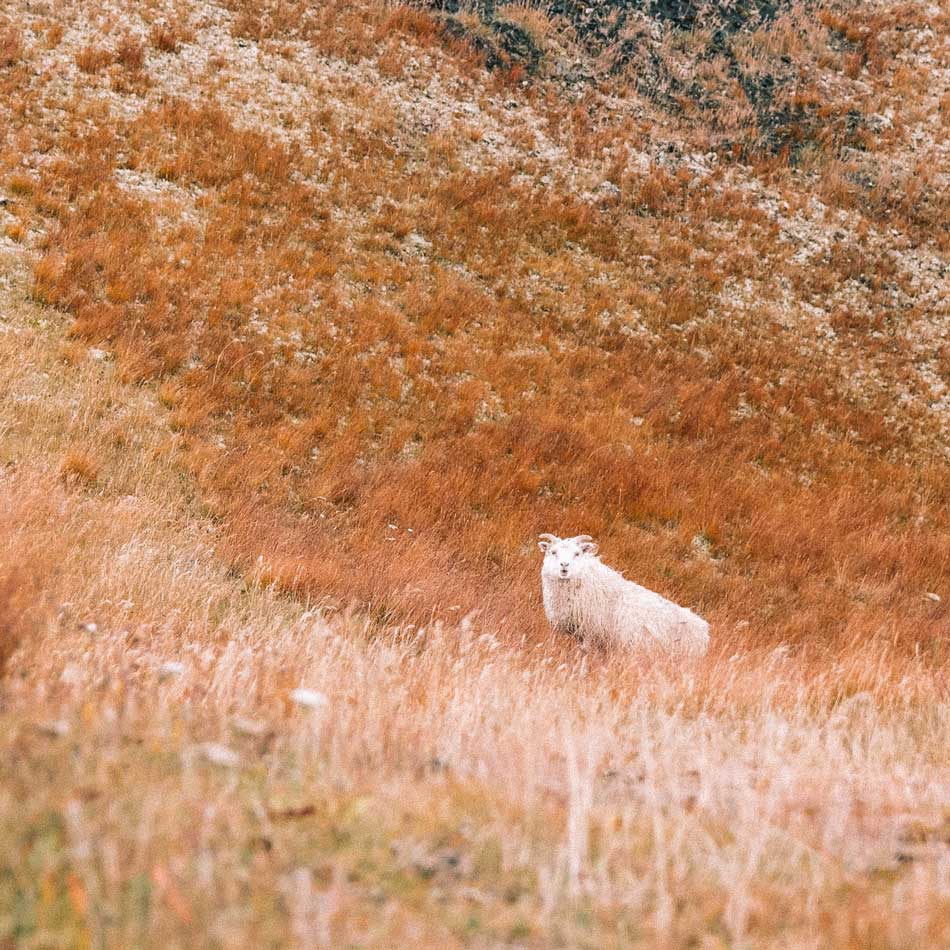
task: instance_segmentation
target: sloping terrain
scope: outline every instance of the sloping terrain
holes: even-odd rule
[[[228,524],[231,556],[238,565],[262,559],[284,588],[412,620],[454,608],[529,622],[534,568],[531,536],[547,527],[593,532],[644,579],[724,619],[766,622],[775,640],[833,638],[852,623],[866,635],[895,624],[916,641],[928,619],[921,597],[946,575],[946,234],[945,53],[926,10],[862,15],[877,32],[855,109],[885,125],[854,158],[829,148],[793,165],[763,156],[755,167],[693,149],[689,123],[681,130],[620,80],[571,95],[555,82],[524,85],[445,49],[437,22],[412,10],[260,5],[187,6],[126,14],[119,8],[64,24],[25,12],[6,67],[7,179],[18,232],[36,229],[35,297],[70,313],[74,338],[114,351],[128,376],[161,382],[184,469],[196,480],[208,511]]]
[[[478,10],[325,2],[12,3],[0,11],[0,661],[7,664],[0,709],[0,843],[0,938],[77,944],[584,945],[747,941],[750,945],[934,945],[947,937],[947,653],[950,562],[949,11],[945,3],[776,5],[747,25],[686,17],[686,5],[487,6]],[[548,638],[540,611],[537,532],[596,534],[608,563],[710,617],[713,655],[687,672],[631,658],[586,657]]]

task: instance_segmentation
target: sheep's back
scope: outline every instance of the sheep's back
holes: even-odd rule
[[[666,649],[685,649],[690,652],[705,652],[708,642],[708,623],[693,612],[676,604],[657,593],[628,581],[617,608],[615,625],[618,640],[637,646],[654,646]]]

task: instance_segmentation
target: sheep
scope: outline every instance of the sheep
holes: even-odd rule
[[[597,555],[598,547],[587,534],[563,540],[552,534],[541,534],[538,545],[544,555],[541,572],[543,601],[547,618],[554,632],[572,635],[585,646],[623,646],[638,649],[655,650],[702,655],[707,651],[709,640],[709,624],[698,615],[631,581],[601,562]]]

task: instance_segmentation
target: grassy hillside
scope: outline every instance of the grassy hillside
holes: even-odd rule
[[[944,3],[777,5],[759,22],[738,26],[635,9],[604,20],[601,7],[497,5],[493,12],[330,2],[14,3],[0,11],[0,695],[0,939],[15,945],[745,945],[916,946],[950,939],[946,674],[950,564],[948,225],[950,10]],[[537,582],[537,532],[596,534],[607,562],[709,617],[715,631],[711,657],[685,671],[659,661],[582,654],[546,634]]]

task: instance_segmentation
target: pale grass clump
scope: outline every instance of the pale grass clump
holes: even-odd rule
[[[567,24],[557,18],[550,3],[539,3],[520,0],[520,2],[501,4],[497,6],[497,15],[499,19],[516,24],[526,30],[534,43],[539,45],[556,40],[560,34],[568,29]]]
[[[64,827],[38,832],[73,855],[50,868],[65,890],[57,918],[90,935],[158,942],[191,932],[217,935],[232,945],[305,927],[319,946],[362,939],[383,946],[421,929],[423,947],[445,939],[623,942],[669,940],[678,945],[719,929],[732,941],[769,942],[782,932],[796,942],[863,943],[883,927],[889,942],[928,942],[946,926],[945,768],[934,752],[950,740],[950,721],[935,677],[920,664],[905,666],[906,682],[895,684],[886,652],[859,661],[868,689],[839,699],[840,681],[854,673],[852,658],[831,662],[819,676],[806,675],[800,659],[765,651],[716,658],[688,677],[662,664],[590,666],[545,644],[512,651],[472,625],[380,634],[355,618],[329,622],[309,612],[291,616],[264,590],[244,623],[231,598],[222,615],[227,641],[213,634],[199,614],[180,632],[61,634],[37,643],[9,682],[0,749],[14,795],[36,768],[60,771],[55,799],[34,783],[27,808],[0,808],[0,834],[15,844],[24,828],[49,828],[50,814],[64,814]],[[9,736],[32,725],[53,735],[35,739],[14,769]],[[145,913],[127,904],[139,881],[149,881],[155,902]],[[300,684],[327,697],[315,710],[289,701]],[[255,911],[238,914],[242,893],[254,894]],[[122,763],[118,777],[107,781],[106,761]],[[156,573],[155,580],[176,588],[175,575]],[[162,673],[169,656],[178,659],[173,676]],[[66,773],[60,746],[73,747]]]

